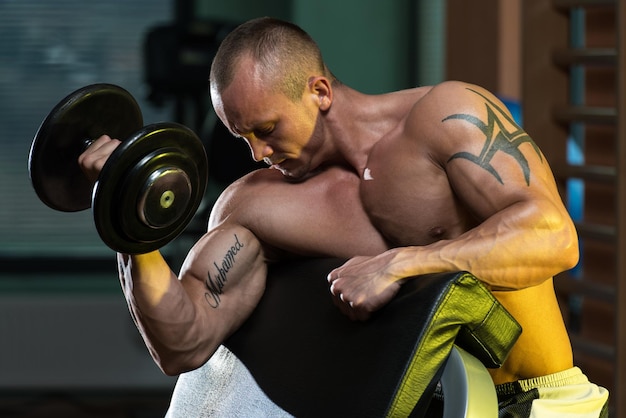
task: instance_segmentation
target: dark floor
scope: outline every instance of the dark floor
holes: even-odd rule
[[[161,418],[165,415],[169,402],[171,392],[163,393],[153,392],[131,393],[127,392],[69,393],[0,393],[0,418],[48,418],[52,417],[75,418]]]

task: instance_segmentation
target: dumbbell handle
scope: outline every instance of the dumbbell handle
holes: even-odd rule
[[[85,138],[82,143],[83,147],[82,151],[84,152],[85,151],[97,140],[93,139]]]

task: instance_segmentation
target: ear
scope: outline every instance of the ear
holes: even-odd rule
[[[310,77],[308,85],[310,93],[314,96],[318,103],[320,110],[325,111],[329,109],[331,105],[333,97],[333,93],[330,81],[328,78],[321,76]]]

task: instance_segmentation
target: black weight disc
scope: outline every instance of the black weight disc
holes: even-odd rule
[[[118,252],[132,254],[146,253],[160,248],[178,236],[190,222],[203,199],[208,179],[207,156],[202,142],[189,128],[175,123],[158,123],[144,127],[122,143],[108,159],[93,190],[92,207],[96,226],[101,238],[109,247]]]
[[[123,141],[143,126],[143,119],[139,106],[131,94],[122,88],[111,84],[94,84],[77,90],[66,97],[57,104],[41,124],[32,142],[29,157],[29,172],[32,184],[39,198],[48,206],[57,210],[71,212],[87,209],[91,205],[92,185],[82,172],[78,164],[78,157],[85,149],[89,141],[94,140],[104,134]]]

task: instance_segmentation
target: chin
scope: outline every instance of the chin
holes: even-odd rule
[[[277,166],[272,167],[279,170],[284,177],[290,181],[295,182],[302,181],[311,176],[312,173],[304,167],[298,167],[294,169],[290,169],[285,167]]]

